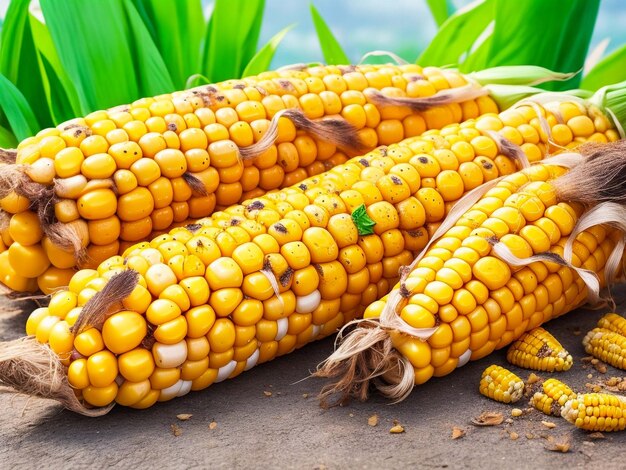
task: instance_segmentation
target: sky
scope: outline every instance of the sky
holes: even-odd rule
[[[379,0],[313,0],[314,4],[330,26],[352,62],[357,62],[366,52],[374,50],[390,50],[413,62],[436,32],[436,27],[424,0],[392,0],[386,3]],[[281,43],[272,65],[273,68],[294,63],[323,61],[309,11],[309,0],[267,0],[259,45],[263,44],[287,25],[296,24]],[[622,0],[602,0],[591,46],[591,50],[605,38],[610,38],[607,52],[626,42],[626,3]],[[0,18],[4,13],[10,0],[0,0]],[[467,5],[471,0],[451,0],[456,7]],[[209,12],[213,0],[201,0]]]

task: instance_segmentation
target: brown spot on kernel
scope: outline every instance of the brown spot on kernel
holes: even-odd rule
[[[303,191],[307,190],[308,188],[306,184],[302,183],[297,187]]]
[[[418,158],[418,161],[423,164],[427,164],[429,161],[427,157],[426,157],[423,156]]]
[[[402,182],[400,178],[394,175],[393,174],[390,178],[395,185],[402,185]]]
[[[237,84],[233,86],[233,89],[237,89],[242,90],[245,88],[245,84]]]
[[[281,223],[275,223],[274,226],[274,228],[278,233],[285,234],[288,232],[285,226]]]
[[[359,161],[360,164],[365,167],[369,167],[370,165],[368,161],[364,158],[361,158]]]
[[[177,127],[175,123],[170,123],[167,125],[167,129],[170,131],[176,132],[177,131]]]
[[[199,230],[202,226],[202,225],[197,223],[193,223],[185,226],[186,229],[191,232],[194,233]]]
[[[483,168],[488,169],[488,170],[493,168],[493,164],[489,162],[486,160],[482,160],[481,163],[483,167]]]
[[[553,352],[550,347],[546,344],[543,344],[537,353],[537,357],[540,358],[549,357],[552,353]]]
[[[288,285],[292,278],[294,273],[294,270],[290,267],[289,266],[281,276],[280,275],[279,281],[282,286],[285,287]]]
[[[236,218],[232,218],[234,219],[231,219],[230,224],[232,226],[238,226],[241,222],[242,221]]]
[[[251,211],[256,210],[260,210],[264,208],[265,207],[263,203],[263,202],[256,200],[249,204],[246,208],[246,210]]]

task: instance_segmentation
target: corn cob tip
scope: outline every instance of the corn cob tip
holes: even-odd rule
[[[0,384],[12,388],[17,392],[32,396],[59,401],[67,409],[89,417],[101,416],[109,412],[114,404],[100,408],[86,408],[78,399],[68,381],[65,369],[58,356],[46,345],[39,343],[32,335],[9,342],[0,343]]]
[[[522,398],[524,391],[524,383],[522,379],[503,367],[496,365],[490,365],[483,373],[479,386],[479,390],[482,395],[497,401],[505,403],[514,403],[518,401]]]
[[[525,334],[513,343],[509,348],[507,352],[507,360],[512,364],[521,367],[541,371],[553,372],[556,371],[566,371],[570,369],[573,364],[573,359],[569,352],[563,348],[556,338],[543,328],[539,327]]]
[[[561,412],[561,416],[574,425],[579,428],[590,431],[598,431],[603,432],[620,431],[626,429],[626,398],[612,394],[600,393],[591,393],[587,394],[581,394],[567,401],[564,405]]]
[[[595,328],[586,334],[582,341],[586,352],[606,363],[612,366],[623,370],[626,369],[626,337],[616,332],[609,329],[601,328]]]

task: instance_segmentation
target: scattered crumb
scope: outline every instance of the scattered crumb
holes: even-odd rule
[[[178,437],[183,434],[181,433],[183,432],[181,428],[177,425],[175,424],[171,424],[170,427],[171,433],[176,437]]]
[[[398,434],[406,432],[402,425],[398,424],[396,424],[388,431],[393,434]]]
[[[578,336],[582,334],[582,330],[579,328],[577,327],[573,329],[572,334],[576,336]]]
[[[552,422],[546,421],[541,421],[542,424],[546,427],[550,429],[552,429],[556,427],[556,424]]]
[[[570,439],[571,439],[569,435],[566,435],[559,438],[558,440],[551,436],[548,437],[547,440],[548,441],[545,447],[548,450],[556,452],[560,452],[565,453],[570,451],[571,445]]]
[[[605,437],[603,433],[599,432],[594,432],[588,435],[591,439],[604,439]]]
[[[522,410],[518,408],[515,408],[511,410],[511,415],[514,417],[518,417],[522,415],[523,413],[523,411]]]
[[[606,385],[611,387],[615,387],[623,381],[620,378],[616,377],[612,377],[608,379],[605,382]]]
[[[582,357],[581,360],[584,363],[589,363],[594,359],[593,356],[584,356],[586,357]]]
[[[319,464],[315,466],[314,465],[313,470],[326,470],[329,468],[324,464]]]
[[[502,424],[504,420],[503,415],[497,412],[486,411],[476,418],[471,419],[471,423],[477,426],[494,426]]]
[[[519,437],[518,433],[514,432],[510,432],[509,436],[511,440],[517,440]]]
[[[272,396],[272,392],[270,391],[264,391],[263,393],[266,397],[270,397]]]
[[[513,422],[514,421],[510,418],[507,418],[504,422],[508,424],[512,424]]]
[[[530,439],[534,439],[535,437],[532,433],[528,432],[529,433],[526,433],[525,437],[530,440]]]
[[[526,381],[527,384],[533,384],[540,381],[541,379],[539,376],[534,373],[530,373],[530,374],[527,380]]]
[[[302,396],[305,400],[306,399],[310,396],[309,395],[308,393],[304,393],[303,395],[302,393]]]
[[[622,380],[618,385],[617,387],[619,391],[626,391],[626,380]]]
[[[213,421],[208,425],[210,426],[208,426],[210,430],[214,430],[217,426],[217,422]]]
[[[466,435],[466,431],[460,427],[454,426],[453,425],[451,438],[454,440],[454,439],[458,439],[463,437]]]
[[[588,379],[592,379],[593,378],[593,374],[588,374],[587,377]]]
[[[189,420],[193,415],[191,414],[179,414],[176,416],[178,420],[183,421]]]
[[[379,420],[377,415],[375,414],[368,418],[368,425],[373,427],[376,426],[377,426]]]
[[[354,414],[353,413],[349,413],[349,417],[352,417],[350,418],[354,417]]]

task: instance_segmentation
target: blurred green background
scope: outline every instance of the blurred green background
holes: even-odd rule
[[[41,129],[99,109],[104,109],[145,97],[256,73],[290,64],[321,62],[331,64],[358,63],[365,53],[375,50],[392,51],[407,61],[436,66],[456,66],[464,73],[500,66],[532,65],[559,72],[581,72],[566,80],[540,85],[547,90],[567,90],[580,87],[593,91],[603,86],[626,80],[626,29],[626,2],[620,0],[395,0],[385,4],[376,0],[63,0],[0,0],[0,147],[10,147]],[[509,76],[509,83],[525,84],[538,83],[520,76]]]
[[[377,49],[393,51],[408,60],[413,60],[426,47],[437,31],[437,27],[425,0],[393,0],[386,4],[378,0],[312,0],[314,4],[326,21],[352,61],[358,61],[366,52]],[[267,0],[259,44],[264,44],[278,31],[291,24],[296,24],[279,46],[272,64],[274,68],[291,63],[322,61],[322,55],[310,14],[308,0]],[[603,40],[610,39],[605,52],[609,52],[626,42],[626,2],[622,0],[602,0],[589,50],[595,49]],[[462,8],[470,4],[471,0],[450,0],[454,8]],[[11,0],[0,0],[0,18],[3,18]],[[203,0],[206,17],[210,16],[214,0]],[[527,0],[509,0],[513,2]]]

